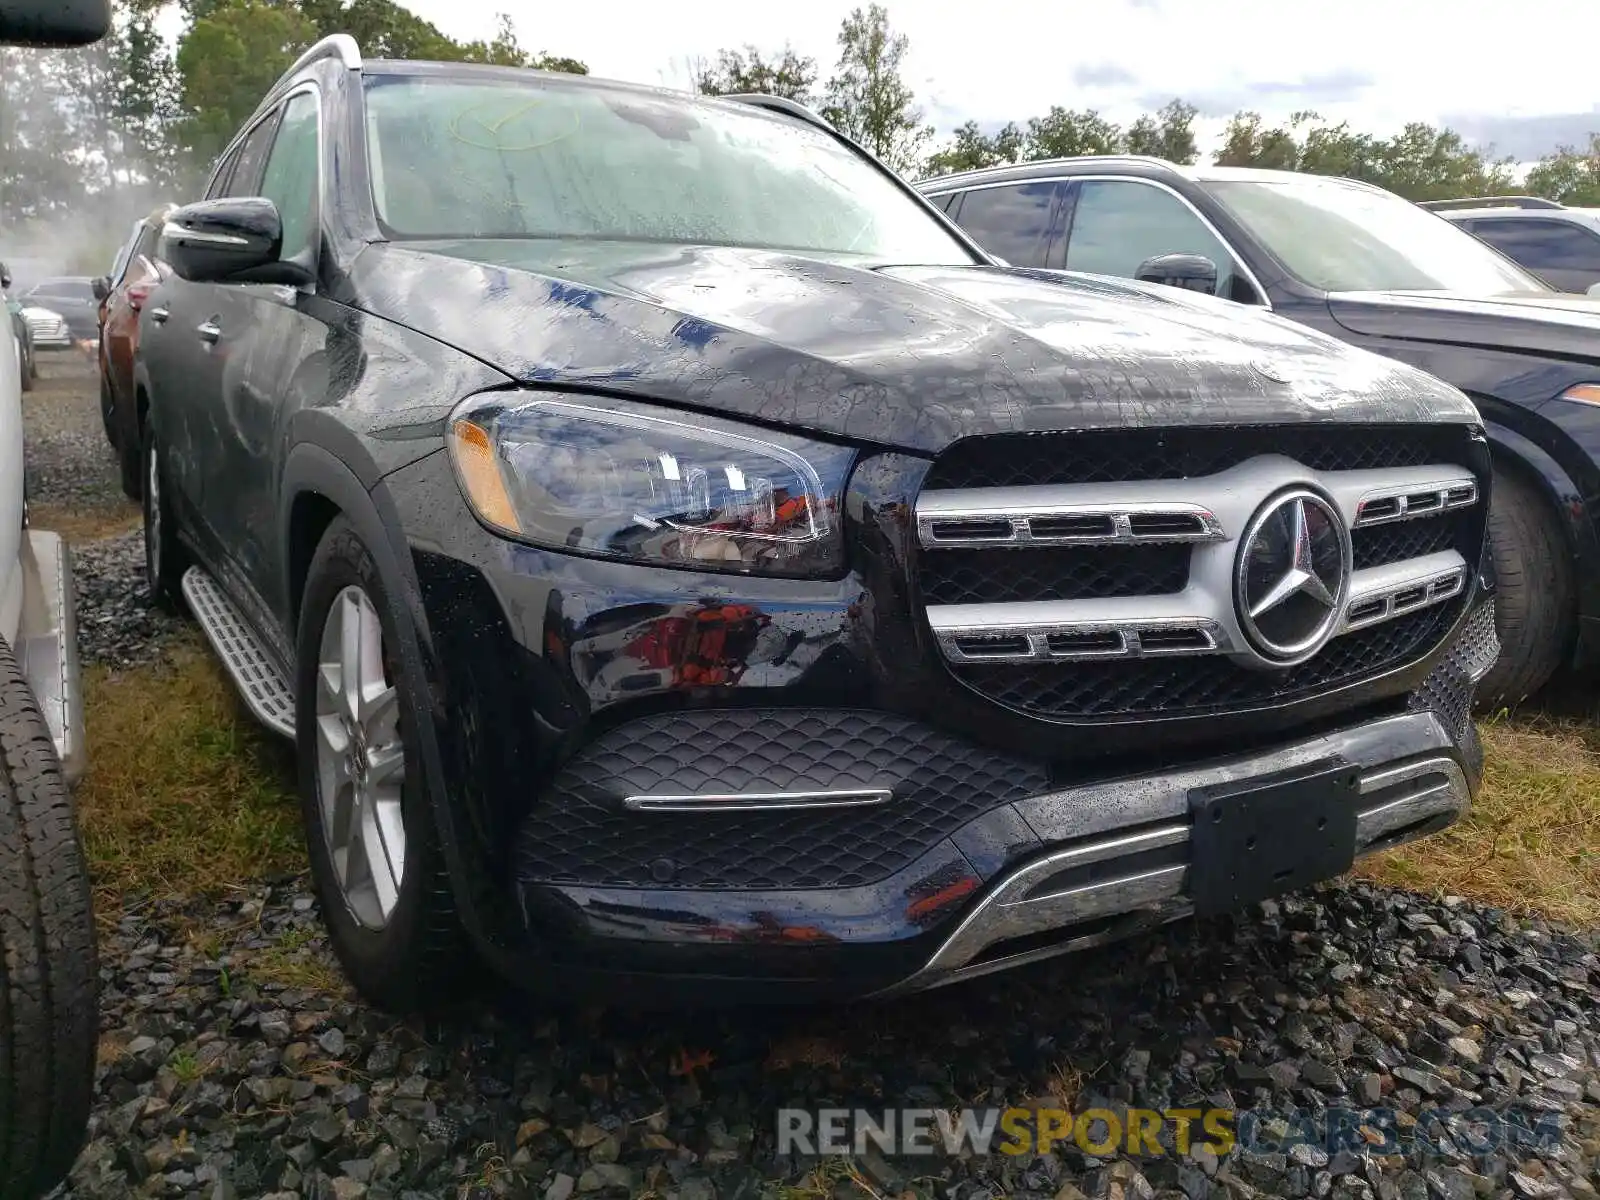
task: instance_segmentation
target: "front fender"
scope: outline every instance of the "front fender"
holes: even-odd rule
[[[295,502],[313,494],[333,505],[351,523],[372,556],[383,585],[396,635],[394,648],[397,667],[406,680],[412,728],[417,731],[417,751],[435,825],[462,923],[481,953],[495,960],[505,957],[512,929],[500,892],[501,881],[474,846],[452,801],[439,733],[452,719],[440,702],[442,691],[432,685],[441,672],[410,547],[392,496],[380,477],[367,487],[351,467],[319,444],[301,443],[293,447],[286,460],[280,497],[279,531],[281,562],[295,562]]]
[[[1525,434],[1493,419],[1484,407],[1484,424],[1499,470],[1508,464],[1520,470],[1550,505],[1573,555],[1581,632],[1575,652],[1575,667],[1600,660],[1600,568],[1600,532],[1597,528],[1596,513],[1582,485],[1552,451]]]

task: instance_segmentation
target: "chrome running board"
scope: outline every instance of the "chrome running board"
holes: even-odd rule
[[[269,730],[291,740],[295,737],[294,701],[292,690],[248,623],[212,578],[199,567],[190,567],[181,580],[182,591],[196,619],[227,671],[250,712]]]

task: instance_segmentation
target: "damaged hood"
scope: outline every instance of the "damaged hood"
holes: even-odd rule
[[[936,452],[961,437],[977,434],[1147,426],[1338,422],[1473,422],[1477,412],[1462,393],[1429,375],[1283,320],[1213,298],[1101,277],[984,266],[894,266],[768,250],[593,241],[481,240],[373,244],[355,260],[350,278],[356,306],[414,328],[478,358],[524,384],[556,384],[683,405],[908,450]]]

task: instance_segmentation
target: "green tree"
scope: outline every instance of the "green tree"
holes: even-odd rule
[[[1510,160],[1492,161],[1483,153],[1470,147],[1456,131],[1413,121],[1388,141],[1379,144],[1376,164],[1378,177],[1369,180],[1414,201],[1445,199],[1501,193],[1512,187]]]
[[[875,3],[864,10],[858,7],[843,21],[838,37],[840,55],[835,73],[829,82],[822,116],[843,133],[857,140],[894,170],[909,172],[917,162],[933,130],[924,124],[922,111],[914,102],[914,94],[901,75],[909,39],[891,30],[886,9]]]
[[[299,54],[319,37],[316,24],[294,6],[269,0],[223,0],[193,22],[181,41],[175,58],[187,117],[179,130],[184,146],[200,161],[213,160],[257,106],[260,100]]]
[[[784,97],[809,106],[813,104],[818,71],[815,59],[800,55],[788,44],[776,58],[769,60],[755,46],[747,45],[742,50],[720,49],[714,63],[699,65],[695,71],[695,87],[701,94],[716,95],[758,93]]]
[[[1178,99],[1173,99],[1153,115],[1142,116],[1130,126],[1123,140],[1123,150],[1130,154],[1149,155],[1180,164],[1192,164],[1198,159],[1198,148],[1192,125],[1198,109]]]
[[[928,158],[923,169],[923,177],[930,177],[1016,162],[1022,157],[1024,134],[1015,123],[1008,123],[992,135],[985,135],[975,121],[969,121],[954,131],[951,141]]]
[[[1556,153],[1544,157],[1529,172],[1524,185],[1528,192],[1567,204],[1579,206],[1600,206],[1600,133],[1591,133],[1586,151],[1563,145]]]
[[[1293,126],[1266,128],[1260,114],[1252,111],[1240,111],[1231,118],[1223,134],[1223,145],[1215,160],[1217,165],[1292,170],[1298,167],[1300,148]]]
[[[1046,116],[1028,119],[1023,155],[1026,160],[1034,160],[1085,155],[1113,154],[1119,150],[1122,139],[1121,129],[1094,110],[1069,110],[1059,106],[1052,106]]]

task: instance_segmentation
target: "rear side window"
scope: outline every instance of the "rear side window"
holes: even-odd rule
[[[236,163],[227,187],[221,194],[228,197],[252,197],[258,195],[258,187],[264,165],[271,147],[276,126],[276,113],[265,118],[253,128],[240,146]]]
[[[216,199],[224,196],[239,157],[239,148],[235,148],[220,163],[205,194],[204,199]]]
[[[1534,271],[1545,270],[1600,271],[1600,235],[1573,223],[1551,220],[1498,219],[1474,221],[1472,232],[1520,264]]]
[[[1062,231],[1062,208],[1067,185],[1059,182],[1041,181],[974,189],[965,193],[960,210],[960,223],[983,248],[1018,267],[1059,267],[1060,253],[1054,249]]]

